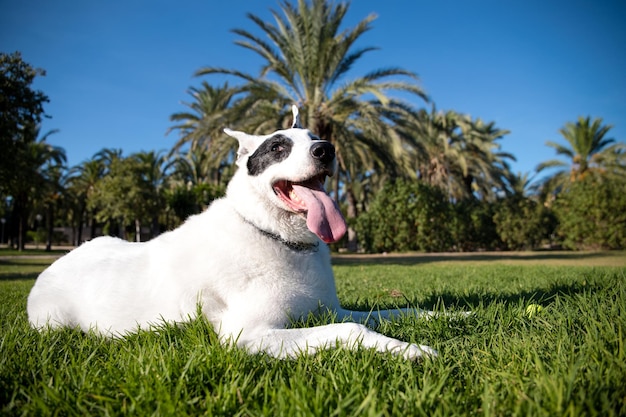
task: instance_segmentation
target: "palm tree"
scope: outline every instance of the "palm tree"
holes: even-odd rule
[[[472,120],[467,116],[462,128],[462,139],[457,143],[466,162],[466,168],[460,175],[463,188],[463,194],[465,198],[477,195],[483,198],[493,198],[499,192],[505,192],[512,176],[511,170],[507,160],[516,160],[512,154],[500,151],[500,146],[496,141],[511,133],[507,130],[496,128],[494,122],[486,123],[480,119]]]
[[[67,194],[65,186],[66,179],[65,152],[62,148],[55,147],[54,151],[57,155],[50,155],[48,160],[41,171],[44,182],[39,194],[35,200],[35,204],[40,203],[44,211],[45,231],[45,236],[46,240],[45,247],[45,251],[51,251],[53,241],[55,217],[59,214],[63,201]]]
[[[606,137],[612,126],[603,124],[602,118],[597,118],[592,121],[589,116],[585,118],[579,117],[576,123],[567,122],[559,132],[567,142],[569,146],[550,141],[545,142],[547,146],[554,148],[558,156],[564,156],[567,160],[554,159],[543,162],[537,166],[536,171],[540,172],[546,169],[553,168],[559,169],[555,173],[547,177],[543,183],[543,189],[545,193],[558,192],[568,184],[582,179],[588,175],[612,175],[616,174],[623,175],[626,171],[625,145],[621,143],[616,143],[615,139]]]
[[[233,30],[243,38],[237,44],[258,54],[264,61],[260,74],[255,76],[236,70],[208,66],[197,71],[196,75],[225,74],[234,76],[243,81],[242,91],[248,94],[232,107],[243,130],[268,132],[275,129],[276,114],[280,114],[281,126],[288,126],[289,108],[294,103],[302,108],[301,117],[304,126],[335,145],[340,170],[334,182],[335,196],[339,198],[339,185],[343,182],[348,198],[348,217],[356,216],[356,204],[350,197],[351,184],[358,177],[357,173],[369,171],[391,172],[411,176],[409,161],[405,154],[404,136],[396,130],[396,121],[413,110],[405,103],[388,96],[391,91],[406,93],[422,100],[428,99],[417,83],[417,74],[400,68],[387,68],[374,70],[360,77],[349,77],[355,63],[365,54],[376,49],[371,47],[355,48],[356,41],[370,29],[375,16],[370,15],[351,28],[342,30],[341,26],[348,9],[348,4],[333,4],[323,0],[298,0],[297,6],[284,1],[280,3],[282,15],[272,10],[275,24],[269,23],[250,13],[247,17],[268,37],[267,41],[243,29]]]
[[[414,148],[413,156],[415,160],[415,167],[419,179],[429,184],[443,189],[451,196],[458,194],[453,188],[455,187],[452,168],[456,165],[466,172],[467,165],[458,148],[452,145],[459,141],[460,133],[458,127],[461,116],[454,111],[442,112],[437,112],[434,105],[430,113],[423,110],[417,114],[417,118],[408,120],[410,131],[416,131],[421,139]]]
[[[61,183],[61,175],[66,159],[65,149],[50,144],[45,141],[50,135],[58,132],[58,130],[52,130],[40,136],[40,125],[26,125],[21,133],[24,137],[24,151],[19,162],[21,164],[19,179],[16,184],[15,193],[13,197],[13,212],[17,220],[17,245],[19,250],[24,250],[24,237],[26,232],[28,218],[35,206],[39,206],[45,211],[48,236],[47,250],[50,250],[49,244],[51,240],[53,206],[58,199],[62,190]]]
[[[232,176],[234,169],[231,162],[223,161],[219,167],[215,168],[215,161],[212,155],[200,148],[191,149],[184,155],[177,154],[165,167],[167,174],[169,186],[166,195],[168,212],[173,214],[181,221],[185,220],[188,216],[201,212],[215,199],[223,196],[225,189],[224,185]],[[175,225],[177,219],[172,219]]]
[[[70,169],[68,183],[68,191],[73,194],[73,199],[75,203],[72,209],[75,227],[78,229],[74,240],[75,245],[82,243],[83,227],[87,213],[87,203],[97,184],[104,176],[106,167],[104,161],[99,159],[94,158],[86,161],[77,166]],[[95,231],[96,223],[93,209],[87,220],[90,222],[91,228],[90,238],[95,237]]]
[[[94,160],[102,163],[104,175],[96,181],[87,201],[87,209],[92,211],[97,221],[105,223],[107,228],[117,226],[119,236],[126,237],[126,225],[135,224],[135,239],[140,242],[142,222],[147,219],[151,219],[151,234],[158,234],[159,217],[165,207],[164,191],[166,178],[164,172],[165,158],[160,152],[140,152],[124,158],[120,151],[105,149],[94,156]]]
[[[430,113],[423,110],[419,112],[417,121],[410,122],[413,129],[418,132],[420,141],[416,143],[413,157],[419,178],[431,185],[437,186],[446,191],[452,201],[480,196],[482,198],[492,197],[497,191],[505,191],[510,181],[511,174],[507,159],[515,160],[512,154],[501,152],[497,141],[510,132],[495,127],[494,122],[486,123],[479,119],[473,120],[468,116],[451,111],[439,112],[434,107]]]
[[[201,88],[190,87],[189,92],[193,99],[192,103],[183,103],[189,110],[171,115],[170,120],[177,123],[169,129],[167,134],[175,130],[179,132],[179,138],[169,155],[179,152],[186,146],[190,152],[202,151],[210,155],[208,162],[209,166],[219,171],[225,160],[233,161],[235,142],[229,137],[223,134],[223,128],[235,124],[234,120],[228,119],[234,114],[230,110],[236,100],[236,96],[241,92],[239,88],[232,88],[226,83],[221,86],[214,87],[203,81]]]
[[[115,162],[123,158],[123,149],[108,148],[104,148],[98,152],[94,155],[92,159],[100,162],[104,165],[105,175],[111,169],[111,165]]]
[[[162,152],[141,152],[131,155],[138,163],[138,168],[137,172],[139,175],[146,215],[150,218],[150,237],[160,234],[159,221],[159,215],[165,210],[165,200],[164,191],[166,186],[167,178],[165,171],[166,163],[166,159]],[[140,223],[140,219],[136,219],[136,239],[139,239],[141,230]]]
[[[199,147],[190,149],[185,155],[178,154],[171,160],[166,169],[170,174],[172,180],[179,183],[195,185],[212,183],[218,186],[232,177],[232,160],[228,158],[217,160],[213,154]]]
[[[114,164],[123,159],[123,149],[103,148],[90,159],[71,169],[69,173],[68,184],[68,191],[73,194],[75,201],[74,207],[71,208],[73,214],[75,227],[77,227],[77,232],[75,238],[75,243],[79,244],[83,241],[82,232],[82,228],[86,219],[90,224],[90,238],[94,238],[96,233],[97,221],[96,217],[102,207],[98,207],[94,202],[97,199],[95,195],[101,180],[110,175]]]
[[[523,173],[519,172],[516,174],[512,175],[509,181],[509,190],[511,196],[527,197],[535,190],[533,182],[534,177],[530,177],[528,172]]]

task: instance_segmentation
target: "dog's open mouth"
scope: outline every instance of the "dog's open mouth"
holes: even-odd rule
[[[323,187],[326,175],[322,174],[305,181],[296,183],[284,180],[280,180],[273,185],[274,192],[291,210],[297,213],[306,213],[307,227],[325,242],[330,243],[338,241],[346,232],[346,223],[340,211],[335,203],[325,191]]]

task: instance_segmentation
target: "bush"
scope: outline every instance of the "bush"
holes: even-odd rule
[[[499,236],[493,219],[494,215],[494,207],[492,203],[473,199],[458,202],[454,205],[453,236],[455,244],[454,249],[461,251],[492,250],[502,247],[502,243]]]
[[[554,209],[559,221],[558,234],[562,236],[564,245],[573,249],[621,249],[626,248],[626,180],[619,178],[605,178],[595,175],[589,175],[581,180],[574,182],[558,196],[554,206]]]
[[[453,215],[452,209],[450,204],[441,190],[422,183],[399,180],[385,186],[377,196],[366,213],[361,214],[357,220],[356,227],[362,248],[369,252],[402,251],[414,250],[429,251],[442,251],[449,250],[452,245],[452,236],[448,225]]]
[[[41,228],[36,229],[38,230],[30,230],[26,232],[26,241],[28,242],[32,242],[38,245],[45,242],[46,238],[46,233],[45,229]]]
[[[190,216],[202,212],[205,208],[209,206],[212,201],[225,195],[224,187],[208,184],[198,184],[190,187],[186,186],[179,186],[169,191],[166,195],[166,199],[168,206],[173,212],[178,219],[177,223],[182,223]]]
[[[536,248],[547,242],[552,243],[560,219],[562,223],[558,230],[570,248],[626,248],[626,191],[624,183],[603,181],[602,186],[584,183],[590,190],[583,189],[583,184],[577,184],[561,196],[557,202],[560,211],[558,219],[554,211],[530,198],[518,195],[512,196],[493,202],[470,199],[451,204],[442,190],[422,183],[398,180],[385,186],[377,195],[367,211],[357,218],[355,227],[361,247],[365,252],[418,251],[467,251],[504,249],[513,250],[527,250]]]
[[[529,198],[517,195],[513,195],[500,201],[497,206],[493,219],[499,236],[508,249],[515,250],[532,249],[537,247],[544,241],[549,241],[555,230],[556,226],[556,219],[551,211],[544,206]]]

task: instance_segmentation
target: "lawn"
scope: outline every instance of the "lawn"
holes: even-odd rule
[[[281,361],[219,346],[211,326],[201,319],[181,327],[165,326],[156,333],[140,333],[121,340],[108,340],[70,330],[39,334],[29,328],[25,310],[26,298],[37,274],[52,260],[45,258],[2,258],[0,254],[0,414],[13,415],[320,415],[326,416],[381,415],[416,416],[461,415],[602,415],[626,415],[626,354],[624,350],[626,327],[626,253],[554,253],[384,256],[376,257],[340,256],[334,260],[340,299],[349,308],[367,309],[409,305],[442,311],[471,310],[474,314],[464,319],[450,314],[429,321],[408,317],[382,324],[378,330],[390,336],[434,347],[440,352],[439,358],[414,363],[368,350],[350,351],[335,349],[295,360]],[[322,324],[331,317],[311,321]]]

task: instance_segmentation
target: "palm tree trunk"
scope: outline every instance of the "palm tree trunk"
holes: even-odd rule
[[[50,252],[51,250],[53,234],[53,207],[52,203],[46,204],[46,244],[45,251]]]
[[[141,242],[141,223],[139,219],[135,219],[135,241],[137,242]]]
[[[95,238],[96,230],[96,222],[94,214],[94,212],[92,212],[91,217],[91,227],[90,236],[90,240],[94,238]]]
[[[125,226],[123,217],[122,219],[121,217],[117,222],[118,233],[117,236],[122,239],[125,240],[127,240],[126,226]]]
[[[474,194],[473,193],[472,185],[473,183],[473,176],[469,175],[465,175],[467,176],[463,176],[462,180],[464,184],[465,189],[468,198],[472,198]]]
[[[339,191],[340,177],[339,173],[336,173],[335,176],[333,183],[333,189],[332,191],[334,195],[334,199],[338,206],[339,202]]]
[[[84,215],[85,211],[83,206],[81,205],[78,215],[76,231],[76,233],[74,241],[75,246],[79,246],[82,240],[83,226]]]
[[[25,247],[25,240],[26,224],[25,217],[22,212],[18,216],[18,225],[17,244],[17,248],[19,252],[24,251]]]
[[[357,215],[357,202],[353,191],[350,186],[346,191],[347,213],[347,218],[351,220],[355,219]],[[348,236],[347,249],[351,252],[356,252],[358,249],[358,240],[356,232],[349,224],[348,229]],[[352,223],[350,220],[348,223]]]
[[[18,251],[23,251],[25,248],[25,239],[26,235],[28,214],[27,209],[27,196],[19,196],[15,199],[14,208],[14,213],[16,213],[17,221],[17,234],[16,238],[17,242],[17,247]]]
[[[160,233],[160,227],[158,215],[155,215],[152,220],[151,226],[150,237],[151,238],[158,236]]]

